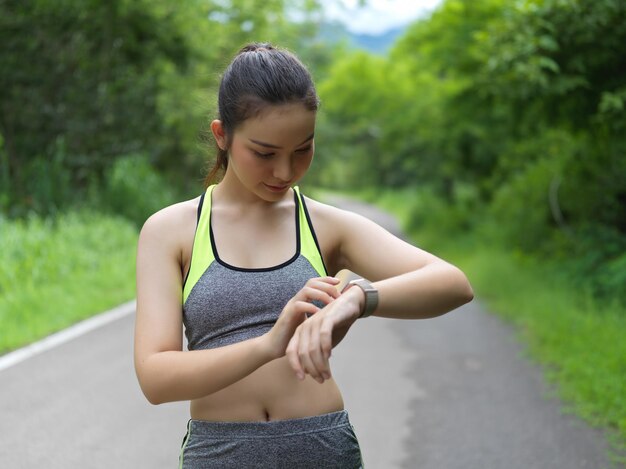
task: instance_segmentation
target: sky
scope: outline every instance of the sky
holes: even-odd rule
[[[343,21],[351,32],[355,33],[377,35],[395,27],[404,25],[430,12],[440,4],[443,0],[368,0],[366,7],[358,7],[358,0],[322,0],[328,18]]]

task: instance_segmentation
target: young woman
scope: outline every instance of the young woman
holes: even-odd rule
[[[366,218],[303,197],[295,185],[305,175],[313,159],[315,122],[319,101],[309,73],[294,55],[266,44],[252,44],[243,48],[224,72],[219,93],[219,118],[210,124],[219,152],[211,178],[223,169],[223,178],[197,198],[168,207],[148,218],[140,234],[137,261],[137,307],[135,341],[135,367],[142,390],[152,404],[189,399],[191,415],[180,456],[180,467],[361,468],[360,449],[329,366],[331,351],[359,318],[372,314],[390,318],[413,319],[438,316],[471,300],[473,295],[465,275],[456,267],[400,240]],[[353,282],[339,286],[340,279],[329,275],[339,272]],[[182,352],[182,325],[188,338],[188,352]]]

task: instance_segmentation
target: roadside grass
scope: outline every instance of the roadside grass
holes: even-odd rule
[[[24,220],[0,220],[0,354],[30,343],[97,313],[134,298],[135,284],[134,280],[137,231],[133,224],[123,219],[85,211],[75,211],[58,215],[55,220],[34,217]]]
[[[470,250],[459,250],[452,244],[442,250],[445,256],[464,270],[470,279],[479,297],[487,303],[489,309],[514,324],[527,345],[530,357],[543,365],[545,374],[565,404],[564,411],[577,414],[595,426],[618,430],[613,437],[617,449],[623,449],[626,441],[626,343],[623,336],[626,329],[626,311],[619,304],[601,304],[587,292],[573,290],[556,264],[548,264],[537,259],[527,259],[493,246],[476,246]]]
[[[438,221],[418,223],[415,219],[415,214],[426,217],[438,207],[423,207],[426,202],[418,199],[414,192],[399,191],[367,192],[349,194],[373,203],[395,215],[414,243],[459,266],[468,276],[478,297],[487,304],[489,310],[515,325],[519,334],[527,345],[527,353],[531,359],[542,365],[544,372],[554,391],[564,402],[564,412],[573,413],[587,420],[591,425],[609,430],[608,437],[615,451],[611,456],[617,461],[625,463],[626,437],[626,308],[621,304],[595,300],[589,292],[573,286],[558,263],[513,252],[495,243],[482,240],[471,231],[461,236],[446,228],[455,221],[446,219],[441,213],[431,215]],[[318,191],[319,196],[324,197],[324,191]]]

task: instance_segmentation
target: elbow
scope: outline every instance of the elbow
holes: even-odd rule
[[[149,403],[156,406],[157,405],[168,403],[173,401],[173,399],[167,397],[163,389],[159,389],[159,387],[153,384],[152,386],[140,385],[140,386],[145,397]]]
[[[159,391],[156,386],[148,384],[146,381],[139,378],[139,384],[142,392],[144,396],[149,403],[153,405],[157,405],[162,404],[166,402],[162,395]]]
[[[140,389],[148,402],[153,405],[157,405],[169,402],[165,397],[162,388],[159,384],[158,380],[155,380],[146,369],[141,370],[136,368],[136,373]]]
[[[146,396],[149,403],[155,406],[166,403],[168,401],[156,398]]]
[[[457,280],[456,278],[456,283],[457,287],[454,289],[457,293],[458,302],[458,306],[461,306],[470,302],[474,299],[474,294],[473,289],[469,281],[464,273],[459,269],[455,267]]]
[[[168,401],[164,400],[160,394],[151,390],[147,390],[142,388],[143,393],[149,403],[156,406],[167,402]]]
[[[464,305],[472,301],[474,297],[474,293],[470,283],[464,272],[454,265],[447,263],[441,263],[442,274],[440,286],[441,288],[440,292],[442,296],[443,301],[441,305],[443,310],[440,314],[451,311]]]
[[[468,281],[464,292],[463,293],[462,304],[465,304],[471,302],[474,298],[474,293],[472,288]]]

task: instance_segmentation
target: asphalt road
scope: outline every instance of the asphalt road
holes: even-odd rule
[[[524,358],[524,351],[510,327],[488,313],[476,301],[445,316],[421,321],[398,321],[375,318],[359,321],[333,354],[333,373],[343,392],[348,410],[362,446],[366,469],[408,468],[423,469],[599,469],[619,467],[609,463],[604,435],[561,411],[562,405],[543,381],[541,370]],[[0,468],[91,469],[108,468],[177,468],[178,453],[188,417],[186,402],[152,406],[145,401],[136,382],[132,361],[132,314],[0,372]],[[336,200],[337,204],[364,213],[397,233],[394,219],[365,205]]]

